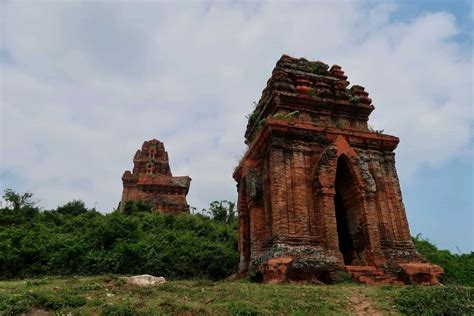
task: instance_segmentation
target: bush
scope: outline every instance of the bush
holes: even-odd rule
[[[151,212],[153,208],[151,204],[146,203],[142,201],[133,201],[132,200],[125,202],[125,203],[123,207],[122,212],[126,214],[135,214],[143,212]]]
[[[17,315],[26,314],[33,302],[30,298],[24,295],[8,295],[0,292],[0,310],[5,314],[0,315]]]
[[[58,207],[56,210],[59,214],[66,215],[76,216],[81,214],[87,212],[88,210],[85,206],[84,202],[80,200],[74,200],[72,201],[67,203],[63,205]]]
[[[237,226],[234,220],[229,223],[212,219],[199,215],[163,215],[142,211],[141,206],[133,205],[140,209],[126,214],[122,212],[115,212],[105,215],[84,207],[81,201],[73,201],[50,211],[41,211],[28,204],[20,205],[20,209],[0,208],[0,278],[24,277],[52,275],[135,274],[147,273],[172,278],[197,278],[222,279],[235,272],[238,263],[237,244]],[[24,210],[33,211],[34,216],[15,216],[15,213],[23,214]]]
[[[440,250],[428,240],[421,237],[421,235],[417,235],[413,240],[416,248],[420,254],[426,258],[429,262],[434,263],[444,268],[445,273],[441,281],[446,284],[459,284],[463,285],[474,286],[474,253],[472,252],[468,254],[453,254],[446,250]]]
[[[395,302],[399,311],[404,314],[413,315],[474,315],[474,288],[470,288],[457,286],[434,286],[430,287],[408,286],[400,290]]]
[[[59,310],[65,308],[69,308],[80,307],[86,304],[86,300],[80,296],[74,295],[64,291],[54,293],[46,292],[37,292],[30,290],[27,292],[23,292],[16,294],[2,294],[0,291],[0,311],[4,312],[7,315],[17,315],[24,314],[33,306],[50,310]]]
[[[58,293],[38,293],[34,292],[28,294],[32,301],[35,306],[46,308],[46,309],[57,310],[64,308],[72,307],[78,307],[82,306],[86,304],[86,300],[82,297],[70,294],[63,291]]]

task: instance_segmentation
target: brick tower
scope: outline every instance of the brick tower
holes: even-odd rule
[[[177,177],[173,177],[169,165],[168,154],[165,150],[163,143],[155,139],[143,142],[142,149],[137,151],[133,160],[134,163],[133,172],[125,171],[122,177],[123,185],[123,191],[120,205],[123,207],[127,201],[134,200],[144,201],[153,205],[155,211],[162,213],[170,213],[175,214],[185,212],[189,212],[189,206],[186,201],[186,196],[190,187],[191,178],[187,176]]]
[[[428,263],[417,253],[412,242],[395,166],[394,151],[399,142],[398,138],[368,128],[368,118],[374,107],[363,87],[355,85],[348,89],[349,83],[340,66],[335,65],[331,67],[320,61],[312,62],[283,55],[277,63],[257,105],[249,120],[245,136],[249,148],[233,175],[238,184],[240,273],[260,278],[265,282],[280,282],[284,280],[333,282],[342,274],[337,271],[348,271],[356,281],[368,282],[436,284],[443,271],[440,267]]]

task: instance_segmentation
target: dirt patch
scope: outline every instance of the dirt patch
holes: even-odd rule
[[[354,289],[353,293],[348,299],[349,307],[349,311],[351,315],[371,315],[380,316],[385,314],[378,310],[374,305],[370,298],[361,293],[360,289]]]
[[[28,312],[27,316],[50,316],[54,315],[54,313],[50,311],[34,308]]]

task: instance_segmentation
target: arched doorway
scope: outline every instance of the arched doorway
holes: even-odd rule
[[[335,193],[334,200],[336,216],[337,230],[340,251],[343,256],[344,264],[349,265],[367,265],[365,256],[367,241],[364,233],[362,212],[363,208],[363,200],[354,175],[350,167],[350,163],[348,159],[345,155],[340,155],[337,162],[335,182]]]

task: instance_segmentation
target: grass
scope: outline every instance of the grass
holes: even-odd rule
[[[307,315],[336,315],[353,314],[354,308],[351,298],[356,294],[370,304],[371,308],[384,314],[396,314],[400,312],[415,314],[423,310],[423,304],[432,304],[434,300],[446,299],[461,304],[446,310],[446,304],[439,304],[429,310],[429,314],[437,314],[433,308],[445,308],[439,311],[460,311],[472,315],[472,288],[448,287],[424,287],[371,286],[352,284],[343,284],[327,286],[291,284],[269,285],[251,283],[245,280],[233,282],[214,282],[203,280],[170,281],[163,285],[155,287],[137,287],[126,285],[122,278],[117,276],[71,277],[73,278],[48,277],[36,279],[0,282],[0,315],[15,315],[25,313],[34,308],[50,311],[57,314],[88,315]],[[411,309],[415,300],[417,302],[415,310]],[[421,302],[417,300],[418,292]]]

